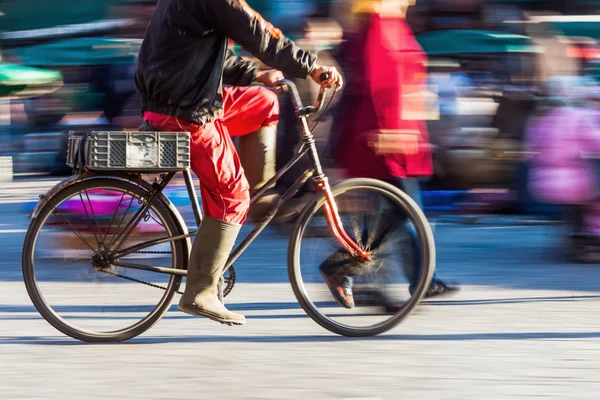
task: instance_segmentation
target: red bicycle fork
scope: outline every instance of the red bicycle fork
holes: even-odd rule
[[[343,247],[354,256],[358,258],[362,261],[367,261],[370,257],[370,253],[362,249],[345,231],[332,193],[328,181],[326,177],[319,177],[314,179],[314,181],[317,191],[324,193],[326,201],[324,205],[326,219],[332,234],[340,244]]]

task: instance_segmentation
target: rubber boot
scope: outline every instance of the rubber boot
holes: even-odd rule
[[[261,188],[265,184],[276,174],[276,154],[277,126],[261,127],[257,132],[238,137],[238,154],[250,186],[250,191],[251,195]]]
[[[247,179],[250,186],[250,197],[254,196],[256,192],[262,188],[276,173],[276,156],[277,126],[271,126],[269,127],[263,127],[253,133],[239,137],[238,148],[238,154]],[[250,207],[249,214],[249,219],[255,219],[263,217],[276,204],[279,199],[279,194],[269,191]]]
[[[238,148],[238,154],[247,179],[250,187],[250,196],[253,197],[276,173],[276,158],[277,126],[271,126],[269,127],[263,127],[253,133],[239,137]],[[257,221],[264,217],[268,212],[274,208],[280,198],[279,194],[275,189],[273,185],[261,198],[251,205],[248,216],[250,221]],[[280,208],[273,222],[284,222],[292,219],[300,213],[298,207],[292,207],[290,202]]]
[[[188,314],[202,316],[226,324],[244,325],[245,321],[245,316],[231,312],[218,300],[218,283],[241,227],[241,225],[224,222],[213,218],[209,216],[205,216],[198,230],[191,252],[185,291],[179,303],[178,310]]]

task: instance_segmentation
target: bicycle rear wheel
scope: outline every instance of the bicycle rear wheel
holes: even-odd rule
[[[290,240],[288,252],[288,272],[295,296],[306,313],[321,326],[337,334],[354,337],[371,336],[385,332],[398,324],[412,312],[426,292],[433,276],[435,265],[435,246],[431,229],[426,218],[415,202],[403,192],[391,185],[374,179],[350,179],[337,184],[331,189],[344,227],[348,235],[364,250],[369,251],[372,256],[371,260],[365,262],[355,259],[343,249],[329,231],[324,212],[325,196],[318,196],[304,209],[295,226]],[[334,275],[337,281],[343,282],[354,291],[355,307],[346,309],[324,282],[324,276]]]
[[[129,339],[146,331],[167,312],[180,285],[182,277],[143,270],[117,267],[105,261],[120,241],[119,236],[137,212],[141,210],[149,196],[148,191],[128,181],[108,178],[93,178],[67,186],[50,199],[31,222],[25,239],[23,251],[23,277],[29,295],[36,308],[47,321],[64,334],[83,341],[96,342],[116,342]],[[123,242],[122,248],[155,239],[170,237],[184,233],[176,214],[163,203],[157,199]],[[149,247],[120,259],[125,262],[182,269],[187,268],[187,244],[185,239]]]

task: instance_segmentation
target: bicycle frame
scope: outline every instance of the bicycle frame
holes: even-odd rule
[[[309,128],[307,120],[308,116],[317,112],[322,108],[325,90],[322,88],[315,106],[302,107],[295,85],[290,80],[281,80],[276,89],[280,94],[289,91],[302,129],[302,144],[296,155],[281,168],[255,195],[251,200],[251,205],[257,201],[261,196],[299,161],[305,156],[309,157],[310,167],[301,174],[282,196],[277,204],[232,252],[226,264],[225,270],[231,266],[272,220],[282,205],[292,198],[307,181],[312,178],[318,193],[322,193],[325,198],[325,216],[332,234],[340,244],[344,248],[351,254],[363,261],[369,259],[369,253],[360,248],[347,234],[344,229],[327,178],[324,173],[321,165],[313,135]],[[152,204],[176,174],[174,172],[162,175],[162,182],[154,184],[155,190],[151,192],[149,197],[142,208],[135,215],[125,228],[124,232],[129,232],[123,237],[117,237],[114,241],[120,240],[113,253],[113,265],[123,267],[184,276],[188,274],[186,270],[143,265],[119,261],[119,258],[143,249],[159,244],[181,240],[194,236],[196,231],[183,235],[153,240],[119,250],[120,246],[139,221],[148,211]],[[185,183],[191,202],[196,221],[199,227],[202,216],[191,173],[186,169],[183,173]]]

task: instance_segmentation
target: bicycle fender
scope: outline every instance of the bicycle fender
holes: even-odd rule
[[[60,191],[70,186],[83,181],[89,181],[95,179],[112,179],[129,182],[137,185],[148,191],[153,189],[149,183],[143,180],[137,181],[133,181],[126,176],[122,177],[118,175],[94,175],[84,174],[82,175],[74,175],[69,177],[58,183],[53,187],[44,195],[39,195],[40,199],[34,208],[30,215],[30,219],[36,218],[43,207]],[[172,208],[172,203],[161,193],[158,199],[163,202],[168,208]],[[179,213],[175,214],[180,217]]]
[[[59,192],[65,188],[72,185],[81,180],[81,175],[75,175],[65,179],[54,186],[44,195],[39,195],[39,200],[30,215],[30,219],[35,219],[39,214],[41,210],[48,202],[51,199]]]
[[[53,187],[44,195],[40,195],[40,199],[31,213],[30,219],[36,219],[43,207],[50,201],[62,190],[70,186],[78,183],[82,181],[89,181],[95,179],[114,179],[136,184],[149,192],[153,190],[153,188],[151,184],[144,180],[133,181],[126,176],[122,177],[117,175],[91,175],[85,174],[83,175],[76,175],[69,177],[58,183]],[[182,234],[188,234],[189,232],[187,225],[178,210],[168,198],[161,193],[158,199],[160,201],[172,212],[180,227]],[[189,257],[192,247],[191,238],[186,238],[186,251]],[[187,261],[185,264],[187,270]]]

